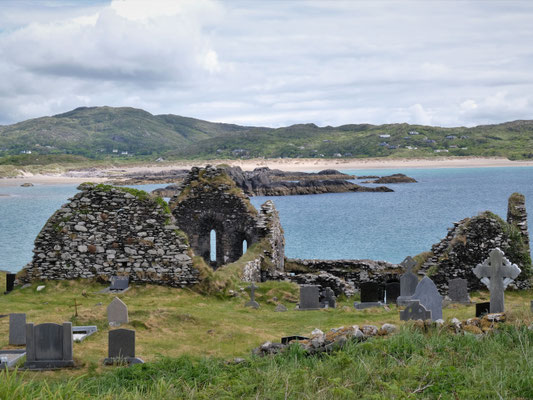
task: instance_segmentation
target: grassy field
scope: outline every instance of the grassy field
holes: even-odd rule
[[[86,398],[90,396],[106,398],[257,398],[312,398],[346,398],[358,394],[365,398],[394,398],[435,397],[453,388],[459,396],[442,398],[492,398],[488,393],[499,393],[504,398],[533,398],[533,387],[521,381],[533,382],[533,332],[513,327],[531,324],[533,317],[529,312],[529,299],[533,298],[533,291],[507,292],[506,305],[511,321],[505,332],[479,340],[472,336],[456,336],[437,331],[422,336],[408,324],[400,323],[397,308],[357,311],[352,306],[353,299],[341,299],[336,309],[302,312],[294,310],[297,298],[297,285],[280,282],[261,283],[257,295],[262,308],[255,310],[243,307],[249,296],[243,291],[239,297],[204,296],[188,289],[177,289],[150,285],[134,287],[119,297],[128,305],[130,322],[124,327],[136,330],[136,354],[151,364],[130,368],[105,367],[100,364],[107,354],[107,327],[106,307],[114,296],[96,293],[105,286],[83,281],[46,282],[44,291],[36,292],[37,283],[25,289],[18,289],[6,296],[0,296],[1,313],[25,312],[29,323],[72,321],[74,325],[97,325],[99,332],[82,342],[74,344],[74,358],[79,368],[58,371],[18,373],[0,376],[0,398]],[[347,325],[381,324],[387,322],[403,326],[400,334],[392,338],[376,338],[333,355],[318,357],[305,357],[296,350],[287,355],[264,359],[250,358],[250,350],[267,340],[279,341],[281,336],[296,334],[308,335],[315,327],[324,330]],[[474,306],[452,305],[444,310],[444,317],[464,319],[474,316]],[[8,317],[0,320],[0,349],[8,348]],[[229,365],[224,362],[235,357],[246,357],[245,364]],[[280,313],[273,311],[278,298],[290,311]],[[488,293],[474,293],[473,301],[487,301]],[[78,305],[75,317],[75,300]]]

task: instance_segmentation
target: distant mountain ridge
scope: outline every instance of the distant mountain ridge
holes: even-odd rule
[[[211,122],[171,114],[153,115],[144,110],[126,107],[105,107],[80,107],[68,112],[48,117],[36,118],[10,125],[0,126],[0,157],[33,154],[62,155],[66,154],[94,159],[102,159],[114,157],[132,157],[148,159],[163,158],[210,158],[297,157],[316,158],[363,157],[402,157],[407,158],[449,155],[460,156],[501,156],[513,159],[533,158],[533,120],[524,120],[472,127],[443,128],[402,123],[378,125],[364,124],[351,124],[334,127],[319,127],[311,123],[278,128],[254,127]]]

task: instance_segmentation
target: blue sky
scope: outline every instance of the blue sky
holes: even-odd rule
[[[210,120],[250,125],[277,126],[312,122],[322,126],[352,123],[382,123],[405,122],[445,126],[474,125],[533,118],[533,2],[529,1],[316,1],[294,0],[278,1],[212,0],[22,1],[0,0],[0,124],[64,112],[76,107],[101,105],[138,107],[155,114],[170,113]]]

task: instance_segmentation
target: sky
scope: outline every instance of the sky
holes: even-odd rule
[[[9,124],[31,118],[57,114],[82,106],[124,106],[141,108],[153,114],[174,114],[214,121],[245,125],[277,127],[300,123],[314,123],[320,126],[356,123],[407,123],[446,126],[470,126],[533,118],[533,1],[457,1],[225,0],[123,0],[101,1],[77,0],[0,0],[0,124]]]

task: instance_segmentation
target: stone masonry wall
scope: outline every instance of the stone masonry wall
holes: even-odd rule
[[[173,223],[173,217],[167,210],[164,203],[158,203],[146,193],[103,185],[83,184],[78,188],[81,192],[77,194],[48,220],[36,239],[33,260],[25,269],[25,274],[20,278],[24,281],[54,279],[97,278],[106,280],[115,275],[129,275],[131,281],[163,284],[178,287],[184,287],[198,282],[198,271],[193,267],[186,238]]]

